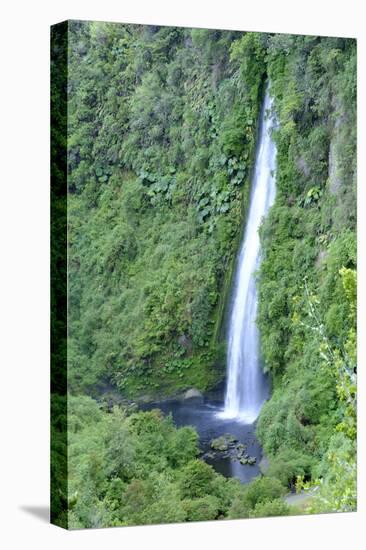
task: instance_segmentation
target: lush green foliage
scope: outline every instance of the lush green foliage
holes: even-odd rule
[[[356,256],[355,221],[356,163],[356,52],[354,40],[279,35],[267,38],[267,62],[279,125],[275,137],[278,148],[277,193],[276,203],[262,229],[262,237],[264,260],[260,269],[259,284],[260,303],[259,322],[265,366],[273,375],[274,386],[272,399],[263,407],[258,426],[258,434],[270,459],[269,473],[287,483],[318,478],[321,488],[311,510],[354,510],[356,501],[355,478],[355,377],[356,367],[355,344],[355,311],[356,303],[355,278]]]
[[[243,518],[260,516],[259,509],[265,505],[271,507],[272,504],[277,502],[286,492],[285,486],[279,480],[269,477],[265,477],[263,478],[257,478],[244,489],[243,494],[238,495],[233,502],[229,514],[230,518]],[[276,504],[273,507],[273,512],[278,509],[278,514],[274,513],[268,515],[283,515],[280,510],[284,510],[286,514],[287,507],[278,508]]]
[[[140,393],[172,392],[193,385],[203,390],[214,385],[225,371],[217,339],[222,312],[225,274],[230,272],[249,189],[248,178],[254,150],[262,80],[265,69],[264,52],[256,35],[231,32],[72,22],[69,34],[69,117],[68,157],[69,179],[69,275],[70,285],[69,382],[72,390],[89,389],[111,382],[125,394],[135,397]]]
[[[71,22],[69,26],[68,117],[68,232],[69,318],[68,355],[69,413],[68,493],[58,492],[54,506],[60,522],[73,528],[282,515],[291,511],[282,498],[289,486],[318,488],[310,511],[355,509],[356,364],[355,301],[356,246],[355,241],[355,128],[356,56],[354,40],[96,23]],[[259,317],[264,365],[274,381],[272,397],[264,406],[256,430],[271,464],[265,476],[244,487],[235,479],[226,480],[200,459],[196,432],[190,427],[176,429],[170,417],[164,418],[159,411],[137,412],[118,407],[108,412],[91,398],[78,395],[87,392],[96,397],[110,387],[124,398],[172,394],[193,386],[203,390],[213,387],[225,374],[224,349],[219,336],[235,256],[248,201],[258,116],[265,77],[270,79],[279,125],[274,134],[278,149],[276,202],[261,229],[263,260],[259,273]],[[61,467],[54,477],[63,477],[65,442],[58,433],[65,420],[61,397],[54,399],[53,453]]]
[[[50,294],[51,302],[51,337],[50,341],[51,355],[51,417],[52,421],[51,434],[51,469],[50,473],[51,491],[51,521],[57,521],[68,503],[63,496],[67,494],[67,417],[66,413],[67,397],[67,190],[65,185],[67,170],[66,154],[67,134],[67,22],[52,27],[51,38],[51,162],[50,232],[51,240],[51,290]],[[60,402],[64,414],[54,414],[55,409],[60,410]],[[57,425],[53,420],[57,417]]]
[[[272,515],[281,515],[287,511],[286,506],[279,506],[277,502],[287,489],[278,480],[267,478],[259,479],[246,488],[237,479],[227,479],[215,472],[213,468],[198,458],[197,434],[193,428],[187,427],[176,429],[170,417],[164,417],[159,410],[131,413],[116,406],[112,411],[105,411],[91,398],[83,396],[70,396],[68,406],[69,439],[68,458],[69,473],[68,524],[70,528],[109,526],[208,520],[261,515],[261,507],[268,506]],[[61,517],[60,523],[66,519]]]

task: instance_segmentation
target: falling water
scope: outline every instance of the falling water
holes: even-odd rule
[[[221,416],[228,418],[238,418],[247,423],[254,422],[268,393],[268,383],[262,370],[259,349],[259,333],[256,325],[257,307],[258,302],[255,276],[260,260],[260,243],[258,231],[263,218],[267,213],[274,200],[276,191],[274,174],[276,158],[276,149],[270,133],[274,123],[271,113],[272,100],[267,89],[261,114],[260,121],[259,141],[255,163],[249,211],[244,237],[239,254],[234,283],[232,305],[228,334],[227,371],[227,384],[224,410]]]

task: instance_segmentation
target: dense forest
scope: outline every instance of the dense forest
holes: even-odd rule
[[[60,481],[67,469],[68,485],[53,495],[52,512],[55,523],[72,528],[282,515],[305,511],[289,505],[282,499],[292,485],[315,493],[306,512],[355,510],[356,502],[356,41],[349,39],[71,21],[53,40],[54,56],[67,52],[67,226],[68,280],[67,408],[68,448],[60,433],[66,413],[66,396],[53,385],[53,479]],[[140,412],[135,403],[179,394],[193,387],[205,393],[225,380],[225,316],[236,255],[246,217],[258,129],[258,119],[267,80],[274,100],[277,123],[273,136],[277,147],[277,199],[260,231],[263,259],[258,273],[259,307],[258,317],[264,368],[272,380],[272,394],[260,413],[256,432],[270,465],[264,474],[248,484],[223,477],[201,459],[197,432],[191,427],[176,428],[172,419],[158,411]],[[53,147],[66,138],[64,91],[54,74],[52,81]],[[64,180],[55,150],[52,158]],[[104,396],[114,395],[114,407]],[[56,341],[59,336],[58,326],[53,326]]]

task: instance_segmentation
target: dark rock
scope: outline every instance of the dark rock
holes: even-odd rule
[[[216,455],[215,454],[214,452],[210,451],[209,451],[203,455],[203,458],[206,459],[214,459]]]
[[[224,437],[229,445],[232,445],[238,442],[238,440],[234,435],[227,433],[229,434],[223,434],[225,435],[221,437]]]

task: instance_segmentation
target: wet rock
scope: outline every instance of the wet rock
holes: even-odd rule
[[[240,443],[236,445],[236,456],[238,459],[242,458],[245,452],[246,448],[246,446],[244,444]]]
[[[224,436],[223,436],[226,440],[229,445],[230,445],[234,444],[238,442],[238,440],[234,435],[227,433],[229,434],[224,434]]]
[[[224,436],[220,436],[220,437],[213,439],[210,444],[211,448],[218,451],[227,451],[229,445],[227,441]]]
[[[336,149],[336,144],[334,138],[330,144],[329,152],[328,167],[328,180],[329,190],[332,195],[336,195],[342,185],[342,179],[340,174],[340,170],[339,161]]]
[[[195,388],[190,388],[192,389],[187,390],[184,395],[183,398],[186,399],[193,399],[191,398],[199,399],[203,399],[203,395],[200,391]]]
[[[214,459],[216,455],[215,454],[214,452],[210,451],[209,451],[203,455],[203,459]]]
[[[224,435],[217,438],[212,439],[210,444],[212,449],[219,451],[228,451],[229,448],[233,448],[237,442],[238,441],[236,437],[231,434],[224,434]]]
[[[248,455],[246,455],[240,458],[240,463],[243,465],[254,465],[256,462],[256,457],[252,457]]]

